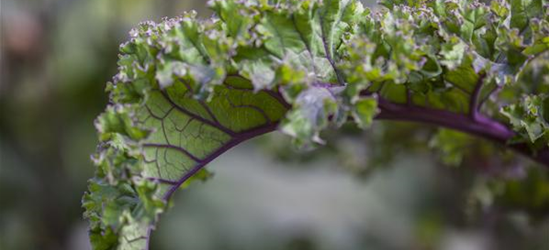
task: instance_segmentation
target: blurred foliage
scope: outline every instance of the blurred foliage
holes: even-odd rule
[[[1,28],[0,121],[0,249],[86,249],[86,244],[72,242],[75,233],[86,225],[81,216],[80,198],[94,169],[89,157],[97,140],[92,121],[106,106],[105,83],[115,74],[118,44],[127,39],[128,30],[141,20],[158,20],[164,16],[174,16],[187,9],[198,9],[203,16],[207,15],[203,1],[98,0],[94,1],[68,0],[7,0],[2,2],[0,21]],[[491,145],[482,140],[445,130],[439,131],[415,124],[385,122],[374,124],[370,131],[363,132],[353,126],[346,126],[338,131],[327,131],[321,136],[327,140],[327,146],[303,153],[290,148],[288,138],[273,134],[263,138],[259,143],[268,153],[283,161],[299,161],[298,167],[311,168],[312,159],[337,158],[339,165],[336,171],[343,169],[368,182],[374,170],[383,171],[391,166],[395,158],[410,157],[411,152],[424,158],[430,145],[440,151],[441,159],[436,174],[434,194],[423,200],[420,211],[413,218],[417,226],[416,244],[408,249],[439,249],[441,241],[453,228],[484,231],[483,236],[495,242],[492,249],[549,249],[548,237],[549,233],[549,171],[534,168],[526,161],[494,153]],[[547,73],[528,71],[521,76],[529,85],[520,85],[520,90],[508,88],[498,94],[510,103],[516,103],[514,92],[548,92]],[[285,249],[320,249],[311,237],[298,235]],[[364,235],[364,246],[388,246],[388,242],[377,242],[368,235]],[[451,146],[445,146],[448,140],[460,142]],[[450,169],[444,165],[461,166]],[[463,154],[457,152],[467,148]]]

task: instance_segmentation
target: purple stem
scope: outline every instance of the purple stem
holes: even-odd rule
[[[253,138],[257,136],[265,134],[273,131],[277,129],[278,123],[271,123],[262,126],[245,131],[237,133],[229,142],[218,149],[203,159],[194,167],[177,181],[178,182],[173,182],[173,186],[169,189],[165,195],[164,194],[163,200],[168,201],[171,197],[179,188],[183,183],[199,171],[206,165],[212,161],[225,152],[237,145],[245,141]],[[146,249],[149,249],[150,238],[153,230],[154,230],[154,225],[151,224],[147,231],[147,237]]]
[[[477,121],[474,121],[468,116],[447,111],[414,106],[403,105],[390,102],[378,96],[378,104],[381,111],[376,117],[376,119],[387,120],[412,121],[417,122],[421,122],[459,130],[485,138],[500,141],[505,140],[513,136],[512,130],[511,131],[501,124],[479,115]]]
[[[463,114],[423,107],[399,104],[391,102],[381,97],[378,97],[378,104],[381,112],[374,118],[381,120],[409,121],[416,122],[420,122],[453,129],[467,133],[499,143],[527,156],[540,163],[549,167],[549,150],[544,150],[534,154],[525,144],[516,144],[510,145],[506,143],[515,136],[515,132],[510,129],[501,123],[478,113],[472,117]],[[277,123],[271,123],[253,129],[235,134],[229,142],[221,147],[205,158],[200,160],[198,165],[193,168],[177,181],[173,187],[165,194],[164,200],[168,200],[175,191],[189,178],[220,155],[228,150],[244,141],[275,130],[278,125]],[[363,95],[370,95],[368,92]]]
[[[481,107],[479,104],[479,100],[484,81],[484,79],[486,76],[486,74],[480,74],[476,84],[472,93],[470,99],[469,113],[472,119],[476,121],[479,119],[479,115],[480,115],[479,111]]]
[[[450,112],[448,111],[416,106],[411,106],[393,103],[378,96],[378,104],[380,109],[380,113],[374,119],[385,120],[420,122],[448,128],[456,130],[470,134],[493,141],[528,157],[537,162],[549,168],[549,149],[544,149],[534,153],[526,144],[508,144],[507,142],[516,135],[514,131],[497,121],[478,113],[473,117],[468,115]]]
[[[374,119],[386,120],[420,122],[453,129],[467,133],[496,142],[524,155],[529,157],[535,161],[549,168],[549,150],[545,149],[536,153],[531,150],[526,144],[515,144],[509,145],[507,142],[515,136],[515,132],[499,122],[483,115],[478,112],[478,93],[481,92],[478,83],[472,96],[471,109],[469,115],[406,104],[399,104],[391,102],[381,97],[377,96],[380,112]],[[163,197],[165,201],[169,200],[175,191],[187,180],[199,171],[206,165],[222,154],[240,143],[260,135],[274,131],[277,127],[279,123],[270,123],[250,130],[234,134],[230,141],[203,159],[194,167],[177,181],[172,183],[173,185]],[[155,225],[151,225],[148,230],[147,234],[147,249],[148,249],[151,233]],[[277,99],[284,100],[279,93],[273,92],[269,94],[277,96]],[[364,91],[361,95],[368,96],[372,94]],[[481,82],[483,77],[478,80]]]
[[[181,185],[189,178],[196,173],[206,165],[215,159],[223,153],[244,141],[248,140],[255,137],[275,130],[278,124],[274,123],[273,124],[269,124],[236,134],[229,142],[218,149],[203,159],[194,167],[177,181],[175,185],[164,195],[163,199],[167,201],[179,187]]]

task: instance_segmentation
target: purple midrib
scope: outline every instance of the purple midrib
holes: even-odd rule
[[[457,130],[496,142],[528,157],[549,168],[549,150],[543,150],[533,155],[529,147],[524,144],[507,145],[507,142],[516,135],[515,132],[503,124],[493,119],[477,113],[474,116],[435,109],[411,105],[393,103],[379,96],[377,98],[380,111],[375,118],[377,120],[387,120],[419,122]],[[175,192],[186,181],[209,163],[225,152],[237,145],[247,140],[277,130],[278,122],[270,123],[242,132],[234,134],[231,140],[200,161],[200,162],[173,184],[163,197],[164,201],[168,201]],[[289,108],[289,106],[279,93],[269,93],[283,102],[282,104]],[[147,231],[147,250],[149,245],[150,235],[153,229],[152,224]]]
[[[533,155],[529,148],[523,144],[507,145],[507,142],[516,135],[515,132],[503,124],[495,120],[480,114],[473,116],[435,109],[417,106],[393,103],[383,98],[378,96],[378,104],[380,112],[374,119],[381,120],[408,121],[424,123],[452,129],[470,134],[493,141],[499,144],[506,146],[515,151],[527,156],[540,163],[549,167],[549,150],[544,150]],[[199,163],[177,181],[175,185],[164,195],[164,199],[168,200],[171,196],[179,187],[183,183],[206,165],[223,153],[242,142],[260,135],[276,130],[278,123],[269,123],[240,133],[234,134],[231,140],[200,161]],[[281,96],[277,100],[283,100]]]
[[[409,121],[414,122],[420,122],[456,130],[470,134],[493,141],[517,152],[549,168],[549,149],[546,148],[537,152],[533,152],[526,144],[508,144],[509,140],[516,136],[515,132],[503,124],[498,121],[478,113],[473,116],[441,110],[410,105],[399,104],[393,103],[378,96],[378,105],[380,109],[380,113],[374,118],[381,120]]]
[[[549,153],[546,149],[533,156],[526,146],[521,144],[511,145],[506,144],[511,138],[515,136],[515,132],[501,123],[488,117],[479,114],[474,117],[462,114],[441,110],[423,107],[393,103],[383,98],[378,97],[378,103],[380,110],[379,114],[374,118],[378,120],[389,120],[419,122],[457,130],[496,142],[527,156],[544,165],[549,166]],[[270,123],[241,133],[235,134],[230,141],[203,159],[194,167],[177,181],[173,187],[164,195],[164,199],[168,200],[171,196],[179,187],[183,183],[206,165],[225,152],[242,142],[263,134],[276,130],[278,123]]]
[[[237,145],[245,141],[253,138],[257,136],[265,134],[273,131],[277,129],[278,123],[270,123],[265,125],[254,128],[247,131],[241,132],[235,135],[225,144],[204,158],[195,166],[189,171],[182,176],[166,193],[163,198],[166,202],[180,186],[187,180],[209,163],[225,152]]]

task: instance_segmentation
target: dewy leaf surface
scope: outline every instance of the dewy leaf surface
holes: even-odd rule
[[[245,140],[278,129],[293,137],[299,147],[310,147],[323,142],[319,132],[329,127],[337,127],[351,120],[361,128],[368,128],[374,118],[423,122],[459,130],[506,145],[509,141],[524,143],[509,146],[522,153],[531,154],[531,147],[538,152],[531,157],[540,162],[549,162],[549,154],[543,153],[549,135],[547,121],[549,107],[546,88],[528,92],[515,86],[524,82],[523,68],[533,68],[532,72],[545,72],[548,63],[532,63],[548,49],[549,31],[546,1],[535,0],[497,1],[489,6],[476,1],[382,1],[387,8],[376,12],[366,9],[356,0],[213,0],[208,3],[217,15],[200,21],[193,12],[157,23],[145,22],[130,32],[130,40],[120,46],[119,72],[107,86],[110,97],[109,105],[96,121],[100,142],[93,159],[97,167],[96,176],[89,182],[89,190],[83,197],[84,216],[90,221],[90,238],[94,249],[113,249],[136,250],[147,249],[151,231],[168,205],[169,199],[176,190],[209,176],[204,166],[227,150]],[[522,102],[511,98],[500,111],[495,95],[498,91],[524,95]],[[546,84],[549,77],[538,77],[536,81]]]

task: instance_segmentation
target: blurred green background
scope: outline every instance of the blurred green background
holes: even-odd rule
[[[210,182],[193,184],[191,188],[179,192],[174,201],[174,207],[162,220],[152,239],[152,249],[224,250],[266,249],[279,250],[369,249],[376,250],[409,249],[479,250],[490,249],[549,249],[549,223],[545,206],[537,206],[535,211],[495,208],[491,205],[496,198],[489,175],[470,168],[453,168],[444,166],[426,150],[431,130],[412,124],[382,123],[365,133],[349,128],[324,134],[328,145],[312,152],[297,152],[291,149],[289,139],[277,133],[247,143],[222,156],[208,167],[216,174]],[[80,199],[94,170],[90,157],[97,142],[93,121],[106,105],[105,83],[115,74],[118,45],[125,40],[131,27],[144,20],[159,20],[165,16],[173,16],[195,8],[203,18],[210,15],[203,0],[2,0],[1,5],[0,108],[0,250],[39,249],[90,249],[86,230],[87,224],[81,215]],[[549,190],[546,172],[541,172],[541,181],[531,181],[537,190]],[[512,175],[529,177],[530,169],[516,168]]]

